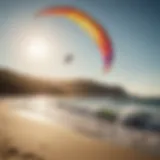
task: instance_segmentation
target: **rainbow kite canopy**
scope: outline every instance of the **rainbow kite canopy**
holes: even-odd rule
[[[109,36],[107,32],[104,28],[91,17],[89,15],[82,11],[76,8],[68,6],[59,6],[57,7],[52,7],[44,9],[43,9],[39,12],[38,12],[37,16],[64,16],[69,18],[76,22],[89,33],[92,38],[94,39],[100,50],[101,56],[104,63],[104,70],[107,71],[110,69],[112,63],[113,57],[113,53],[112,44]]]

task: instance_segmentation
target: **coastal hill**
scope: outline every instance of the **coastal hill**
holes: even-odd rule
[[[11,70],[5,69],[0,69],[0,95],[9,95],[30,94],[49,94],[53,95],[74,96],[108,96],[118,98],[123,98],[128,97],[128,95],[126,91],[122,88],[118,86],[111,87],[111,86],[102,84],[99,82],[92,80],[88,79],[84,79],[64,80],[55,80],[51,81],[47,80],[43,80],[39,78],[25,75],[21,75],[21,74]]]

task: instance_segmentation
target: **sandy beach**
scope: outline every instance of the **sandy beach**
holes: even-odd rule
[[[55,159],[56,160],[104,160],[108,159],[117,160],[128,160],[132,159],[139,160],[145,159],[146,160],[156,160],[160,159],[160,157],[151,155],[137,151],[133,149],[126,148],[108,143],[92,138],[84,136],[76,132],[62,126],[57,125],[49,123],[46,121],[36,121],[18,116],[8,107],[4,104],[1,104],[0,118],[1,126],[1,153],[6,152],[10,148],[15,148],[19,151],[16,156],[22,159],[23,155],[27,153],[31,153],[36,156],[38,156],[42,159],[51,160]]]

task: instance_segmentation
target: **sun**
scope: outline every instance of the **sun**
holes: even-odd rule
[[[49,51],[49,47],[50,49],[49,45],[46,40],[45,40],[41,38],[36,38],[34,39],[33,39],[28,42],[27,49],[28,56],[31,58],[37,58],[35,59],[44,58],[46,56]]]

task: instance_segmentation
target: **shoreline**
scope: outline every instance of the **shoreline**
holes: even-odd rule
[[[43,157],[47,160],[51,160],[55,159],[60,160],[103,160],[108,159],[117,160],[130,160],[131,158],[137,160],[145,159],[146,160],[156,160],[160,159],[160,156],[151,155],[151,154],[138,151],[127,147],[123,147],[109,142],[105,142],[94,138],[88,137],[74,131],[69,128],[58,125],[51,124],[47,122],[30,120],[16,115],[15,113],[11,111],[10,107],[9,107],[4,104],[1,106],[1,110],[0,114],[1,118],[1,129],[6,127],[6,130],[4,130],[4,135],[10,137],[10,146],[18,147],[17,148],[19,152],[19,156],[27,152],[32,153],[38,156]],[[10,133],[7,135],[6,133]],[[1,138],[2,141],[2,135]]]

